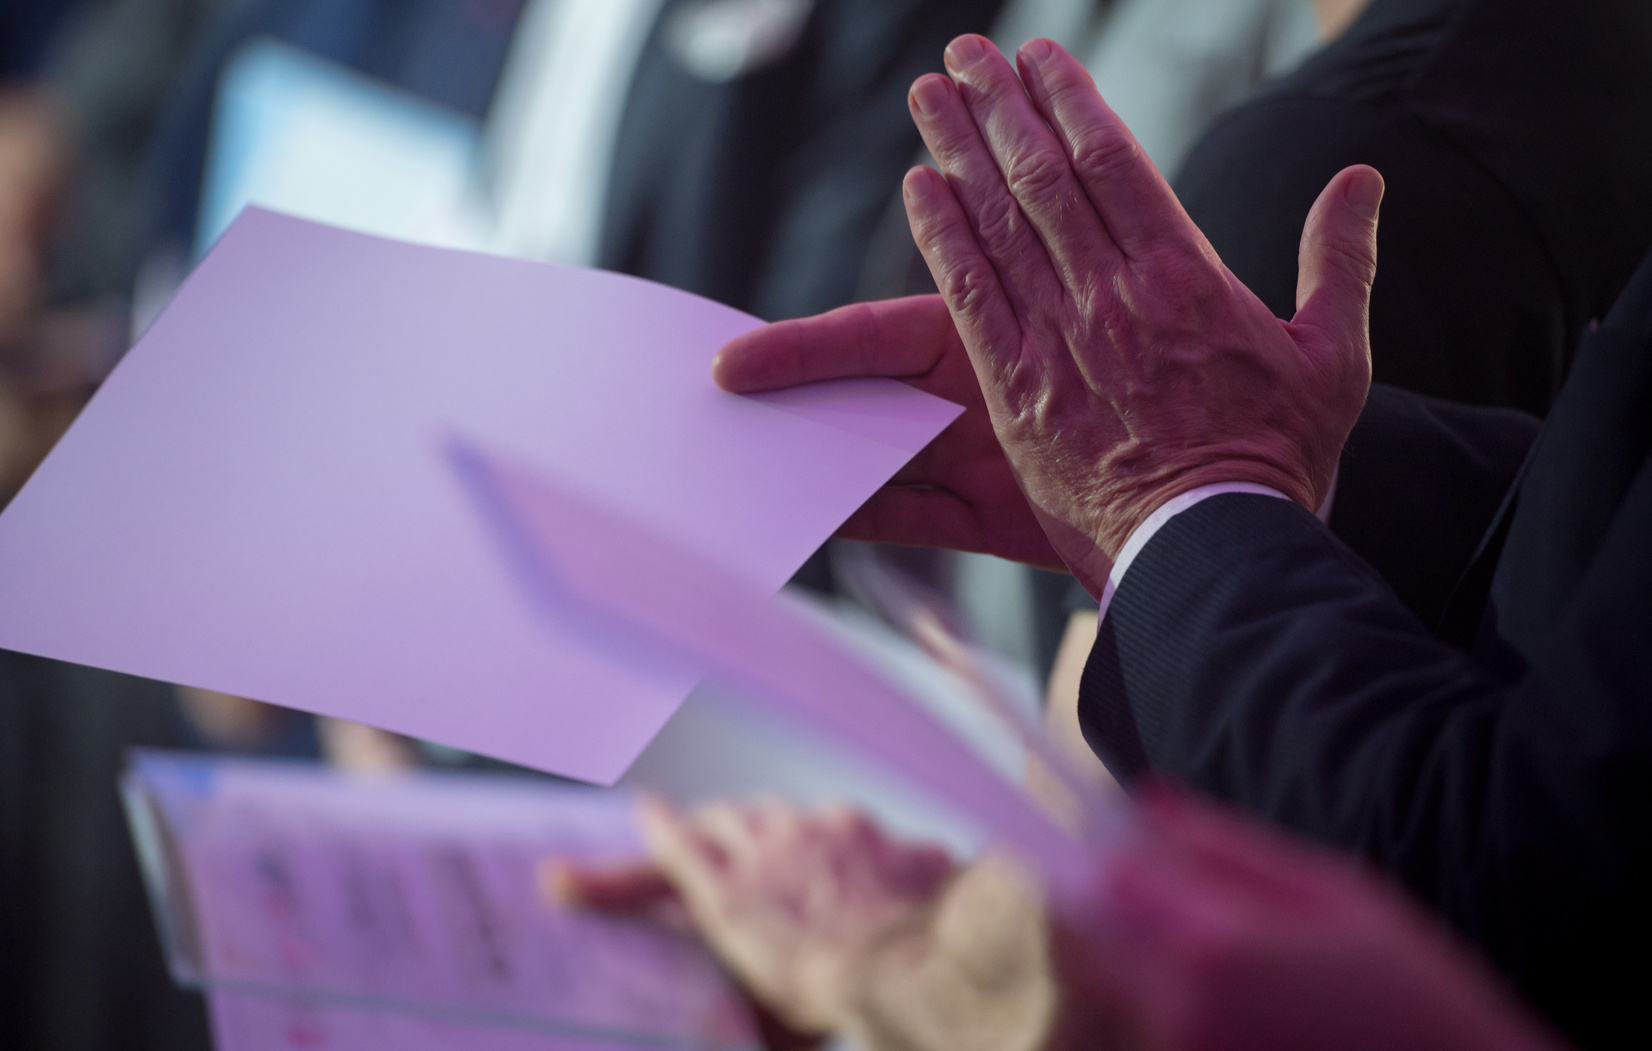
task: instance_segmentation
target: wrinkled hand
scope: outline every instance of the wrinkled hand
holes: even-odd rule
[[[558,880],[563,897],[598,908],[639,907],[666,891],[679,896],[694,926],[751,994],[791,1029],[801,1033],[834,1031],[849,1021],[862,997],[871,957],[894,940],[923,930],[954,867],[941,848],[895,843],[858,812],[843,811],[809,816],[777,803],[742,806],[717,803],[687,818],[661,803],[644,804],[643,829],[653,865],[607,870],[563,869]]]
[[[918,126],[939,168],[909,172],[904,193],[915,237],[949,308],[977,374],[996,433],[1056,552],[1092,591],[1098,590],[1127,535],[1169,497],[1208,482],[1245,481],[1271,486],[1312,510],[1327,492],[1341,448],[1363,404],[1370,376],[1367,316],[1382,179],[1368,167],[1349,168],[1333,179],[1310,213],[1303,236],[1296,318],[1282,323],[1228,272],[1076,60],[1049,41],[1030,41],[1018,54],[1019,76],[988,41],[964,35],[946,51],[950,77],[930,74],[915,83],[909,100]]]
[[[840,537],[980,552],[1057,570],[1065,568],[1033,513],[1000,444],[968,354],[941,296],[932,295],[847,306],[817,317],[781,322],[748,333],[724,347],[713,362],[716,383],[734,393],[753,393],[824,380],[865,376],[895,378],[964,407],[964,413],[839,528]]]
[[[1068,938],[1066,981],[1109,993],[1114,1030],[1128,1046],[1149,1051],[1372,1049],[1550,1051],[1563,1046],[1506,993],[1482,965],[1393,890],[1345,858],[1298,845],[1246,820],[1163,792],[1142,795],[1142,835],[1107,873],[1090,928]]]
[[[967,35],[947,49],[949,76],[922,77],[911,91],[911,109],[940,170],[914,169],[904,187],[909,219],[955,327],[943,326],[929,297],[863,305],[759,330],[723,348],[714,370],[725,389],[747,392],[843,376],[893,376],[966,406],[964,415],[848,523],[844,536],[976,550],[1046,566],[1064,565],[1098,595],[1123,541],[1152,511],[1176,494],[1209,482],[1250,481],[1273,487],[1310,509],[1319,507],[1369,384],[1368,297],[1374,272],[1376,216],[1383,189],[1380,175],[1361,165],[1338,174],[1316,202],[1303,232],[1296,318],[1282,323],[1228,272],[1077,62],[1054,44],[1033,40],[1018,55],[1019,76],[989,42]]]

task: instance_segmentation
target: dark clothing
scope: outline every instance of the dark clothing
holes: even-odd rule
[[[1537,419],[1515,410],[1463,406],[1376,384],[1344,448],[1329,525],[1335,535],[1378,572],[1409,610],[1425,625],[1439,629],[1457,584],[1478,550],[1541,426]],[[1465,647],[1472,642],[1477,620],[1464,637],[1454,639]]]
[[[131,746],[204,747],[177,711],[170,686],[0,651],[0,988],[0,1048],[186,1050],[211,1046],[200,995],[175,988],[166,970],[119,804],[116,779]],[[523,0],[244,0],[213,25],[164,116],[149,156],[138,211],[148,218],[147,247],[193,244],[214,99],[223,64],[238,48],[256,37],[274,36],[480,118],[490,101]],[[310,717],[293,714],[286,735],[263,750],[316,757],[318,746]],[[162,34],[153,11],[142,31]]]
[[[131,297],[138,270],[138,238],[149,224],[138,192],[151,142],[179,78],[222,14],[234,8],[238,0],[104,0],[88,5],[54,53],[44,78],[67,112],[72,114],[70,147],[74,160],[65,182],[47,258],[47,296],[50,304],[70,306],[95,304],[114,309]],[[125,323],[109,334],[110,341],[92,361],[111,364],[128,345]]]
[[[943,47],[956,33],[988,27],[1003,0],[824,0],[814,5],[797,45],[777,62],[726,82],[710,83],[684,68],[667,44],[674,14],[688,0],[668,0],[633,74],[616,143],[600,241],[599,265],[693,291],[769,318],[827,310],[854,299],[866,246],[922,144],[906,108],[905,93],[918,74],[940,69]],[[481,118],[489,106],[524,0],[255,0],[223,24],[203,49],[157,137],[146,187],[157,218],[145,246],[193,245],[213,99],[225,60],[252,38],[270,36],[344,64],[425,98]]]
[[[175,987],[167,971],[118,798],[117,779],[129,745],[187,746],[199,743],[177,713],[170,686],[0,651],[0,988],[0,1048],[66,1051],[207,1051],[210,1045],[201,996]]]
[[[0,0],[0,83],[16,80],[29,80],[38,75],[66,20],[81,6],[78,0]]]
[[[1506,405],[1542,415],[1561,386],[1571,350],[1588,322],[1609,307],[1652,239],[1652,6],[1634,0],[1377,0],[1348,33],[1289,75],[1219,119],[1186,160],[1175,187],[1184,205],[1235,275],[1285,319],[1294,313],[1299,235],[1311,204],[1335,172],[1353,163],[1373,164],[1387,179],[1371,318],[1375,379],[1406,389],[1471,404]]]
[[[1323,842],[1357,850],[1401,879],[1483,949],[1541,1010],[1586,1046],[1645,1046],[1649,1026],[1639,1004],[1652,970],[1643,951],[1652,929],[1652,614],[1652,261],[1650,257],[1604,324],[1585,339],[1569,382],[1444,610],[1439,628],[1472,622],[1453,647],[1399,600],[1381,575],[1297,505],[1243,494],[1212,498],[1173,518],[1144,548],[1118,588],[1084,674],[1079,719],[1091,744],[1123,778],[1156,769]],[[1444,546],[1463,550],[1453,503],[1430,508],[1415,498],[1438,484],[1433,458],[1412,458],[1415,449],[1474,443],[1467,413],[1444,438],[1440,419],[1415,412],[1393,418],[1416,433],[1342,461],[1345,480],[1374,468],[1396,495],[1391,511],[1370,503],[1371,526],[1458,537]],[[1508,419],[1489,428],[1487,480],[1510,462]],[[1440,608],[1437,586],[1422,604],[1431,612]]]
[[[598,264],[692,291],[771,320],[820,312],[854,300],[868,245],[922,144],[906,106],[907,91],[917,76],[942,69],[942,52],[952,36],[989,27],[1003,0],[822,0],[815,5],[795,50],[782,61],[726,83],[708,83],[682,67],[667,42],[673,11],[687,0],[672,0],[667,6],[639,62],[618,138]]]
[[[815,314],[859,299],[868,254],[898,203],[901,180],[922,146],[905,98],[917,76],[942,69],[943,50],[953,36],[989,28],[1004,0],[821,0],[815,4],[792,51],[772,64],[725,82],[709,83],[684,67],[669,44],[675,16],[690,0],[668,0],[638,62],[617,138],[598,252],[598,266],[685,289],[770,320]],[[835,586],[824,548],[809,559],[792,582],[827,593]]]

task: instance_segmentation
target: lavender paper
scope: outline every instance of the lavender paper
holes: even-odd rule
[[[721,393],[708,376],[714,350],[758,321],[706,300],[627,277],[402,244],[250,209],[221,240],[0,519],[0,646],[339,716],[589,781],[612,783],[675,709],[700,675],[698,666],[632,666],[549,630],[522,601],[443,453],[444,436],[457,432],[579,485],[648,527],[775,590],[851,511],[958,414],[957,407],[886,380],[827,385],[763,399]]]

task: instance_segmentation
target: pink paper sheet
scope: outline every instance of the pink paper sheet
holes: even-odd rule
[[[582,486],[631,517],[775,590],[860,503],[957,415],[958,408],[888,380],[826,385],[767,398],[736,398],[714,388],[708,366],[717,347],[759,322],[712,302],[631,278],[391,242],[250,209],[221,240],[0,519],[0,646],[339,716],[581,779],[611,784],[675,709],[703,670],[693,664],[628,666],[535,621],[441,452],[445,435],[461,433]]]
[[[161,909],[175,977],[210,994],[219,1051],[283,1047],[370,1049],[456,1048],[573,1051],[603,1037],[621,1044],[740,1051],[756,1043],[745,1001],[700,940],[639,919],[566,908],[544,896],[541,866],[553,858],[604,864],[641,854],[631,796],[516,776],[419,773],[365,777],[310,764],[138,751],[122,784],[156,886],[166,888]]]
[[[1065,830],[897,687],[820,629],[786,594],[775,596],[706,557],[601,504],[559,479],[528,469],[461,442],[454,449],[455,466],[476,496],[478,509],[498,533],[505,560],[522,582],[523,593],[549,625],[582,624],[592,647],[659,666],[700,664],[750,698],[874,758],[964,814],[1037,867],[1058,894],[1076,899],[1091,878],[1098,853],[1122,826],[1118,804],[1075,797],[1074,828]]]

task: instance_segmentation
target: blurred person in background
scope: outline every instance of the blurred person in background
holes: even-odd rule
[[[67,0],[28,3],[10,0],[0,7],[0,506],[6,501],[26,471],[36,444],[30,403],[18,380],[14,361],[44,302],[44,251],[61,182],[67,146],[62,112],[39,78],[59,26],[75,7]]]
[[[0,352],[0,503],[24,482],[126,346],[127,302],[136,268],[135,241],[143,219],[137,187],[151,133],[195,44],[233,0],[85,0],[79,3],[8,3],[0,8],[0,47],[13,80],[0,117],[0,225],[4,226]],[[166,971],[119,804],[116,780],[130,746],[249,748],[315,754],[297,723],[264,716],[193,723],[177,708],[171,686],[0,651],[0,985],[0,1046],[22,1048],[206,1048],[208,1037],[200,998],[177,988]]]

